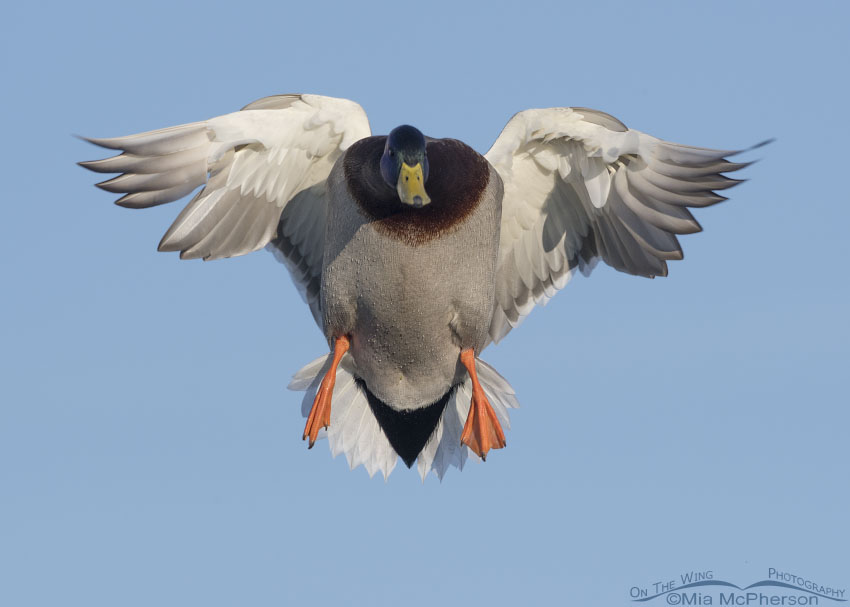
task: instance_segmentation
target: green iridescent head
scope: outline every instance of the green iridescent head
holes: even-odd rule
[[[401,202],[418,208],[430,204],[430,199],[427,194],[424,187],[428,177],[428,161],[426,151],[426,143],[424,135],[417,128],[407,125],[402,125],[392,130],[387,138],[386,145],[380,163],[381,174],[386,183],[397,190]]]

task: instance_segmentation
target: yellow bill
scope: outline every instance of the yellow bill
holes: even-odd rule
[[[404,203],[418,208],[429,204],[431,201],[424,188],[424,179],[422,165],[419,163],[412,167],[403,162],[397,184],[397,190],[400,200]]]

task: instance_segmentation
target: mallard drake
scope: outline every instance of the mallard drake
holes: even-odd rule
[[[736,152],[693,147],[667,142],[631,129],[604,112],[577,107],[526,110],[513,116],[485,156],[456,139],[431,139],[412,126],[400,126],[385,136],[372,136],[364,109],[352,101],[313,95],[283,95],[263,98],[235,112],[208,120],[124,137],[87,141],[122,153],[107,159],[79,163],[91,171],[123,174],[96,185],[107,191],[124,194],[116,203],[129,208],[144,208],[178,200],[203,185],[160,240],[159,251],[179,251],[181,259],[215,259],[241,255],[266,247],[285,263],[331,350],[297,372],[289,387],[306,392],[301,409],[307,420],[303,436],[310,446],[326,435],[334,455],[344,453],[352,468],[363,464],[371,476],[378,470],[388,477],[400,456],[409,468],[415,461],[423,478],[433,469],[441,479],[449,466],[462,467],[468,456],[485,459],[491,450],[504,447],[509,409],[519,405],[509,383],[478,357],[490,342],[498,342],[533,310],[563,288],[576,270],[588,275],[599,259],[620,271],[647,277],[667,275],[667,261],[683,258],[677,235],[701,231],[688,207],[704,207],[726,199],[717,193],[740,182],[723,175],[747,165],[726,160]]]

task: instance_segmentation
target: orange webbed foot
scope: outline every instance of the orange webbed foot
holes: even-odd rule
[[[473,348],[461,351],[460,360],[469,373],[472,380],[472,398],[468,415],[461,437],[461,443],[466,445],[485,461],[487,453],[492,449],[498,449],[506,446],[505,436],[497,417],[484,392],[478,380],[475,365],[475,357]]]
[[[337,368],[342,357],[350,346],[350,342],[346,335],[335,339],[333,359],[330,367],[323,378],[308,416],[302,440],[309,438],[308,448],[312,448],[317,438],[319,430],[330,426],[332,396],[335,383]]]

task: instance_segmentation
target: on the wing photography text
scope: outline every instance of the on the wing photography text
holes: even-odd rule
[[[663,602],[668,605],[779,606],[810,605],[822,605],[847,602],[846,589],[823,583],[814,578],[771,567],[767,571],[767,577],[748,585],[741,586],[717,577],[713,570],[689,571],[671,579],[656,581],[649,584],[632,586],[628,593],[633,602]]]

